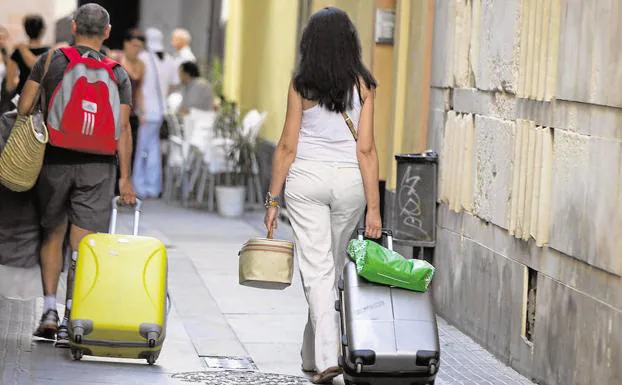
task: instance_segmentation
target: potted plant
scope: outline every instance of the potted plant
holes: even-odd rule
[[[238,113],[235,103],[228,101],[223,97],[214,128],[216,138],[213,143],[221,148],[225,162],[223,175],[224,182],[216,187],[216,200],[218,213],[225,217],[239,217],[243,215],[245,207],[247,178],[252,174],[252,161],[255,150],[255,144],[249,137],[244,135],[239,124]]]

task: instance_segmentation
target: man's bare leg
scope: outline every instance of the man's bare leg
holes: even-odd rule
[[[44,303],[43,314],[38,328],[34,334],[35,336],[48,339],[54,339],[58,330],[58,321],[59,319],[56,307],[56,294],[59,280],[63,264],[63,244],[67,228],[67,221],[65,220],[53,229],[45,230],[40,254],[41,258],[41,272],[44,295]]]
[[[72,306],[73,290],[73,286],[75,274],[75,267],[77,260],[79,243],[84,237],[92,232],[81,228],[75,225],[71,225],[70,236],[70,244],[72,252],[71,261],[71,265],[68,270],[67,289],[67,296],[65,312],[62,322],[57,334],[57,339],[55,347],[62,348],[69,348],[69,335],[67,329]]]

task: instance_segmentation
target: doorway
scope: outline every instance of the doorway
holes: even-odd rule
[[[121,1],[117,0],[78,0],[78,7],[88,3],[96,3],[106,8],[110,15],[112,27],[110,37],[104,44],[111,49],[122,49],[124,36],[127,30],[139,26],[140,4],[140,0],[125,0]]]

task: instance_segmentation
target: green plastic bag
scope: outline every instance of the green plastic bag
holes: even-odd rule
[[[347,251],[350,257],[356,264],[358,274],[369,281],[380,284],[397,287],[420,292],[426,292],[433,277],[435,269],[431,264],[425,261],[417,259],[406,259],[398,253],[388,249],[373,241],[356,239],[350,241],[347,248]]]

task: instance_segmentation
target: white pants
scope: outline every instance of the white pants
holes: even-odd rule
[[[302,351],[303,368],[320,372],[338,364],[339,346],[339,317],[333,306],[337,297],[337,282],[342,273],[346,260],[346,246],[365,209],[365,199],[361,174],[357,164],[319,162],[300,160],[296,160],[291,167],[287,179],[285,196],[296,245],[295,253],[299,264],[305,294],[309,307],[309,318],[304,333]]]

